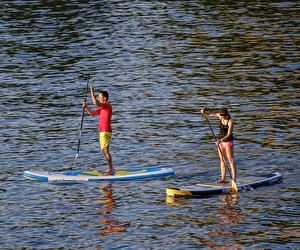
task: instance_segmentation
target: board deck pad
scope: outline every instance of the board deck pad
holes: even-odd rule
[[[184,186],[182,187],[170,187],[166,189],[166,194],[170,196],[179,197],[198,197],[224,193],[230,193],[232,188],[230,183],[211,183],[202,183]],[[275,173],[269,174],[262,176],[251,176],[247,177],[239,178],[236,184],[239,191],[249,188],[255,188],[260,186],[276,184],[282,180],[282,175],[277,172]]]
[[[52,172],[41,170],[31,170],[25,171],[23,175],[26,179],[40,181],[101,181],[113,181],[132,180],[136,180],[150,178],[158,178],[169,177],[174,174],[174,170],[169,167],[152,167],[148,168],[143,168],[123,169],[119,169],[115,170],[115,175],[105,175],[100,171],[96,170],[90,171],[76,170],[72,171]]]

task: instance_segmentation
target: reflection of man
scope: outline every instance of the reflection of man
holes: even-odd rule
[[[103,214],[110,214],[115,206],[116,206],[116,204],[115,200],[112,195],[112,184],[108,184],[108,185],[101,188],[101,192],[104,194],[105,198],[105,208],[103,212]]]
[[[126,231],[130,224],[131,223],[125,223],[121,224],[119,220],[115,218],[111,215],[112,212],[114,207],[116,207],[116,201],[114,197],[113,196],[112,188],[112,184],[108,184],[108,185],[101,188],[100,192],[104,194],[105,200],[101,203],[104,205],[104,209],[101,211],[100,209],[100,213],[104,215],[102,219],[100,219],[100,222],[104,227],[100,229],[101,236],[102,235],[107,235],[117,233],[121,233]]]

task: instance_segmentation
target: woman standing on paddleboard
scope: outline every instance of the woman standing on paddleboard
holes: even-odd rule
[[[98,107],[95,111],[89,108],[87,104],[83,101],[83,107],[85,107],[90,116],[95,116],[99,115],[98,125],[99,135],[99,140],[101,149],[106,159],[108,164],[108,169],[103,173],[106,175],[113,175],[114,173],[114,169],[112,163],[112,158],[109,151],[109,148],[112,135],[111,121],[112,113],[112,107],[108,100],[109,95],[107,91],[100,91],[98,95],[98,101],[96,98],[94,94],[94,89],[92,85],[90,85],[91,97],[94,105]]]
[[[214,117],[218,117],[219,119],[219,135],[217,139],[216,137],[216,143],[218,146],[218,151],[220,160],[221,174],[221,179],[216,183],[225,183],[226,181],[226,161],[225,157],[226,157],[229,163],[231,168],[232,178],[233,181],[236,182],[236,167],[234,158],[234,154],[233,131],[233,121],[229,113],[227,108],[222,108],[219,113],[209,113],[203,109],[200,110],[200,113],[209,116]]]

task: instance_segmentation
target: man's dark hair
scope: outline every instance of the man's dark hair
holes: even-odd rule
[[[108,100],[109,96],[108,92],[106,91],[100,91],[101,94],[105,97],[106,97],[106,100]]]

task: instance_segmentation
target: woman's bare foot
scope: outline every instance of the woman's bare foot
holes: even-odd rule
[[[229,182],[224,179],[221,179],[216,182],[219,184],[227,183]]]

